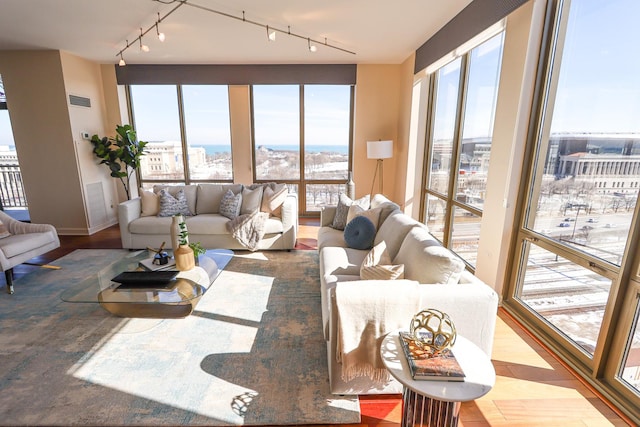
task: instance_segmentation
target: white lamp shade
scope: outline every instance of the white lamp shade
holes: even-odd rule
[[[382,159],[391,158],[393,154],[393,140],[379,140],[377,141],[367,141],[367,158],[372,159]]]

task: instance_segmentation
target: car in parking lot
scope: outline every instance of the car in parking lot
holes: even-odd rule
[[[567,222],[562,222],[557,226],[560,227],[570,227],[570,224]]]

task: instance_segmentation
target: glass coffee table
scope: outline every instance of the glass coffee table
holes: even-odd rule
[[[174,279],[166,283],[148,284],[143,287],[122,285],[111,280],[121,272],[140,270],[139,262],[154,256],[150,251],[132,252],[63,292],[61,300],[68,302],[98,303],[109,312],[119,317],[153,318],[180,318],[190,315],[201,298],[233,256],[233,251],[225,249],[213,249],[200,256],[198,265],[191,270],[178,272]]]

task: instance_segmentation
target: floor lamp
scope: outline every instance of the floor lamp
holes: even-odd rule
[[[367,158],[377,160],[376,170],[375,171],[370,194],[373,194],[373,190],[376,178],[379,172],[379,193],[383,195],[383,159],[391,158],[393,153],[393,140],[379,140],[377,141],[367,141]]]

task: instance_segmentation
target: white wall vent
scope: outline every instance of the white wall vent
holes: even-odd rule
[[[86,107],[90,108],[91,106],[91,102],[90,98],[74,95],[69,95],[69,101],[71,105]]]
[[[97,182],[95,183],[87,184],[86,187],[87,208],[89,220],[89,225],[91,228],[100,226],[108,222],[108,218],[106,208],[105,197],[104,195],[102,182]]]

